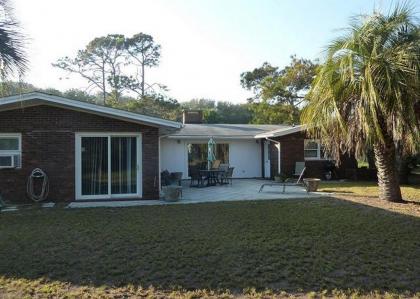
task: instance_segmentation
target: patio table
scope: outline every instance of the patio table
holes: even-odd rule
[[[210,170],[200,170],[200,174],[206,177],[207,182],[207,186],[214,186],[218,184],[216,183],[220,183],[219,180],[219,174],[223,172],[224,172],[224,170],[212,169]]]

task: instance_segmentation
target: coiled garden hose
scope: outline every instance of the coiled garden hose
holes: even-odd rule
[[[37,168],[33,170],[28,178],[27,183],[27,194],[29,198],[36,202],[40,202],[46,199],[48,195],[49,191],[49,180],[47,175],[42,169],[38,168]],[[42,178],[42,185],[41,189],[40,194],[35,194],[34,187],[34,183],[35,179],[37,180],[41,180]]]

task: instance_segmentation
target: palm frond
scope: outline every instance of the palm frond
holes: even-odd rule
[[[420,150],[420,139],[419,120],[414,111],[414,105],[420,98],[420,32],[418,20],[413,16],[412,9],[407,5],[398,5],[388,16],[376,12],[368,16],[360,15],[352,19],[350,26],[342,35],[330,43],[326,48],[326,58],[315,79],[308,96],[309,104],[304,108],[301,119],[302,123],[307,124],[311,135],[322,139],[325,146],[338,160],[341,151],[349,151],[361,156],[368,147],[375,143],[383,142],[385,137],[392,137],[395,142],[403,142],[405,150],[412,153]]]
[[[0,0],[0,12],[1,10],[0,19],[0,73],[3,78],[15,73],[16,72],[20,75],[24,73],[27,69],[28,61],[26,57],[25,46],[25,38],[20,29],[18,22],[14,20],[13,12],[7,0]]]

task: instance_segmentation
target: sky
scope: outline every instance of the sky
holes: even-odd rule
[[[24,80],[42,88],[52,87],[61,90],[72,88],[87,88],[87,83],[76,75],[70,75],[50,65],[61,57],[68,56],[72,57],[90,41],[96,37],[117,33],[129,36],[141,32],[152,35],[162,48],[160,66],[147,71],[145,80],[149,83],[161,83],[169,88],[167,95],[181,102],[196,98],[203,98],[237,103],[244,102],[251,94],[240,86],[240,74],[245,71],[252,70],[266,61],[281,68],[289,63],[291,54],[310,59],[322,58],[323,49],[328,42],[339,34],[339,29],[346,27],[350,17],[356,14],[372,12],[373,8],[388,9],[393,2],[389,0],[191,0],[34,0],[10,0],[15,8],[15,15],[28,38],[27,48],[30,64],[29,72],[25,76]],[[418,5],[420,0],[415,0],[413,4]]]

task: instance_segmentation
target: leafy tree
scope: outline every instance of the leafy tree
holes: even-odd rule
[[[137,86],[139,86],[141,96],[144,97],[147,89],[153,89],[153,84],[151,85],[146,84],[145,79],[145,67],[156,67],[159,63],[161,46],[155,43],[153,37],[147,34],[141,33],[133,35],[131,38],[126,38],[125,47],[129,56],[129,60],[134,64],[138,66],[139,70],[136,77],[138,84],[133,84],[134,88],[131,89],[139,94]],[[138,79],[138,75],[139,71],[141,79]]]
[[[147,95],[140,101],[138,101],[133,98],[128,98],[124,104],[117,105],[116,107],[130,111],[147,115],[177,121],[181,121],[181,107],[179,103],[174,99],[170,98],[166,98],[160,95]]]
[[[75,58],[66,57],[60,58],[52,65],[70,73],[77,74],[88,81],[88,85],[87,90],[99,90],[102,94],[103,102],[118,103],[121,97],[128,93],[133,92],[143,98],[149,90],[149,94],[153,93],[153,86],[157,85],[161,88],[165,88],[164,86],[157,84],[150,85],[145,83],[145,67],[158,66],[160,55],[160,46],[154,43],[153,39],[150,35],[139,33],[130,38],[120,34],[111,34],[106,36],[93,39],[83,50],[79,50]]]
[[[106,35],[108,36],[96,38],[90,42],[84,50],[79,50],[75,58],[65,57],[59,59],[52,65],[70,73],[74,73],[79,75],[88,81],[89,85],[87,89],[98,88],[102,94],[104,104],[107,98],[111,93],[107,90],[111,89],[113,94],[114,100],[118,101],[124,87],[128,78],[121,73],[121,68],[125,62],[124,53],[124,47],[125,39],[123,35]]]
[[[250,107],[253,112],[254,118],[252,121],[256,123],[275,123],[280,120],[287,123],[294,123],[298,122],[300,109],[299,108],[304,100],[306,94],[315,75],[317,64],[310,60],[301,58],[299,59],[295,56],[291,56],[291,64],[282,69],[273,66],[266,62],[259,68],[241,74],[241,85],[246,89],[250,90],[254,93],[254,97],[248,100],[251,105]]]
[[[219,112],[215,109],[208,109],[203,111],[203,123],[214,124],[221,123],[224,121],[221,121],[220,116],[218,113]]]
[[[28,62],[24,48],[24,37],[20,31],[19,25],[13,16],[12,9],[7,0],[0,0],[0,12],[2,16],[0,23],[0,75],[3,80],[17,72],[18,75],[22,75],[26,71]]]
[[[296,108],[290,105],[279,104],[275,105],[271,104],[266,101],[263,101],[259,103],[250,103],[249,106],[252,113],[252,118],[251,123],[258,124],[295,124],[299,114],[299,110]]]
[[[89,94],[86,91],[74,88],[67,90],[61,94],[63,95],[61,96],[68,98],[81,101],[95,103],[98,101],[97,97]]]
[[[194,99],[182,103],[181,105],[183,109],[195,109],[203,111],[203,123],[247,123],[251,122],[252,117],[252,113],[250,109],[248,104],[235,104],[228,102],[222,102],[224,101],[216,102],[215,100],[207,99]]]
[[[262,85],[263,81],[267,78],[278,77],[279,74],[278,67],[271,66],[268,62],[264,62],[262,66],[251,71],[245,72],[240,75],[241,79],[240,80],[242,87],[248,90],[250,90],[254,93],[255,97],[254,99],[258,99],[261,97],[262,89]]]
[[[206,99],[201,98],[203,99],[192,99],[189,101],[183,102],[181,105],[182,109],[193,110],[201,110],[203,113],[203,122],[206,123],[218,123],[219,119],[218,115],[216,111],[216,100]]]
[[[248,104],[235,104],[228,102],[218,102],[216,111],[218,116],[216,121],[220,123],[241,124],[246,124],[252,122],[252,112]]]
[[[36,88],[36,87],[30,83],[22,82],[7,81],[3,81],[0,85],[0,96],[3,97],[19,94],[31,92],[37,89]]]
[[[0,96],[3,97],[20,94],[32,92],[39,91],[50,94],[64,97],[76,100],[94,103],[98,101],[98,97],[91,95],[84,91],[79,89],[75,89],[75,88],[67,90],[63,92],[54,88],[44,88],[46,89],[39,88],[29,83],[23,82],[6,81],[0,84]]]
[[[286,104],[298,108],[303,101],[308,90],[315,76],[317,65],[310,60],[301,58],[299,59],[295,56],[291,56],[291,63],[283,69],[279,71],[275,76],[267,76],[261,83],[261,98],[264,100],[271,101],[275,103]]]
[[[302,122],[308,125],[310,134],[314,137],[320,137],[325,146],[333,156],[339,159],[340,151],[355,152],[359,157],[368,147],[373,147],[377,171],[380,199],[396,202],[402,202],[396,162],[396,145],[400,145],[406,153],[417,153],[420,145],[420,123],[413,109],[420,98],[420,35],[419,24],[407,6],[397,6],[388,16],[377,12],[355,18],[347,32],[328,45],[326,60],[319,71],[309,94],[310,101],[302,115]]]
[[[215,100],[207,99],[193,99],[189,101],[187,101],[182,103],[182,107],[185,109],[195,109],[202,110],[211,109],[215,109],[216,107],[216,102]]]

